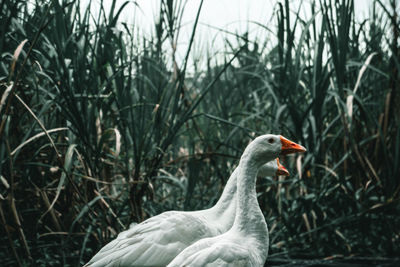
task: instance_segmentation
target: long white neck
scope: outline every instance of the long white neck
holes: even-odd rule
[[[239,172],[239,168],[237,166],[233,172],[228,180],[220,197],[218,201],[215,205],[214,208],[216,212],[220,213],[227,209],[232,203],[230,202],[234,202],[236,201],[232,201],[236,198],[237,184],[237,177]]]
[[[257,166],[248,161],[241,160],[241,164],[238,166],[241,168],[239,173],[240,177],[237,181],[237,200],[236,215],[234,225],[242,231],[248,229],[247,225],[249,221],[253,220],[252,214],[255,210],[259,209],[257,200],[256,195],[256,182]]]
[[[233,172],[228,180],[220,197],[218,201],[214,206],[207,210],[199,211],[196,212],[204,215],[207,219],[207,221],[211,221],[218,222],[217,225],[221,227],[220,231],[224,232],[231,228],[234,222],[235,218],[237,198],[236,194],[237,190],[237,177],[239,173],[239,168],[237,167]]]
[[[261,165],[259,162],[253,160],[251,156],[251,149],[246,149],[240,161],[237,182],[237,200],[236,215],[233,228],[245,234],[259,233],[262,232],[268,234],[265,220],[258,203],[256,191],[256,177],[258,170]],[[268,160],[273,160],[273,156]]]

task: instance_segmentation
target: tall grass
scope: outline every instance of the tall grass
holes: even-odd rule
[[[102,246],[131,224],[170,209],[190,210],[210,207],[217,200],[245,145],[255,135],[270,132],[284,135],[301,143],[309,149],[305,155],[282,159],[293,175],[288,179],[260,178],[258,183],[259,201],[271,231],[271,257],[394,256],[400,251],[399,212],[400,171],[399,84],[398,20],[395,2],[371,2],[369,18],[358,22],[352,0],[337,1],[321,0],[302,5],[299,10],[307,9],[308,18],[292,8],[289,1],[280,1],[274,7],[275,26],[258,24],[266,33],[257,39],[236,35],[237,41],[228,41],[221,57],[208,56],[206,67],[192,58],[202,1],[199,5],[185,55],[180,63],[176,54],[185,1],[162,0],[152,36],[145,38],[140,25],[128,25],[120,20],[122,10],[138,8],[136,3],[125,2],[119,8],[114,0],[109,11],[89,0],[89,8],[83,9],[79,1],[36,1],[28,4],[24,1],[2,1],[0,5],[0,55],[1,116],[0,173],[1,263],[7,265],[79,265],[85,262]]]

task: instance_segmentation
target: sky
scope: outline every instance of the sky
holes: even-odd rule
[[[274,8],[276,5],[276,0],[252,0],[248,1],[230,0],[205,0],[201,10],[198,27],[196,33],[195,45],[193,47],[193,51],[194,55],[201,55],[204,51],[217,53],[224,50],[223,48],[226,44],[225,39],[227,38],[234,42],[235,36],[222,32],[227,31],[234,33],[242,34],[248,31],[251,37],[262,34],[266,30],[262,30],[254,23],[249,23],[249,20],[263,24],[270,24]],[[189,42],[200,1],[198,0],[188,0],[185,7],[182,20],[182,28],[179,39],[177,52],[179,57],[183,58],[186,52],[188,42]],[[146,30],[150,33],[154,24],[154,18],[158,13],[160,1],[154,0],[138,0],[137,2],[142,12],[138,12],[136,20],[147,28]]]
[[[257,37],[264,41],[268,36],[268,31],[256,24],[259,23],[275,31],[277,3],[285,1],[278,0],[204,0],[199,20],[199,24],[196,33],[195,45],[193,46],[192,53],[195,57],[200,56],[205,52],[217,54],[227,50],[223,49],[227,44],[226,39],[235,42],[235,37],[222,31],[227,31],[240,34],[247,32],[249,33],[249,39],[253,40]],[[131,2],[124,10],[121,16],[121,20],[134,25],[138,26],[144,35],[149,37],[153,36],[155,22],[159,11],[159,7],[161,0],[130,0]],[[182,19],[182,27],[177,45],[178,63],[180,58],[183,58],[186,52],[187,47],[200,2],[200,0],[187,0]],[[355,0],[355,6],[356,16],[360,21],[364,18],[368,17],[369,6],[373,0]],[[311,17],[308,13],[310,0],[289,0],[292,16],[296,13],[301,2],[302,4],[301,17]],[[105,7],[112,2],[110,0],[104,0]],[[117,0],[119,6],[127,0]]]
[[[207,30],[207,25],[212,25],[217,28],[235,30],[233,31],[243,32],[247,30],[247,21],[255,21],[261,23],[270,23],[273,18],[273,14],[277,7],[277,3],[285,1],[271,0],[204,0],[200,16],[201,25],[199,30]],[[135,0],[141,11],[137,15],[137,21],[150,25],[154,22],[154,16],[158,13],[160,0]],[[183,21],[189,29],[194,21],[200,2],[199,0],[188,0],[186,6],[183,18]],[[355,9],[358,16],[365,17],[368,13],[368,7],[372,0],[355,0]],[[310,1],[294,0],[289,0],[290,5],[293,12],[298,9],[300,3],[303,2],[303,7],[308,11]],[[248,25],[252,28],[257,28],[257,25]],[[129,18],[130,14],[124,14],[125,18]]]

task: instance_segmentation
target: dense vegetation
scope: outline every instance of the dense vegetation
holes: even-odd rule
[[[399,24],[395,0],[370,1],[369,17],[362,22],[356,19],[353,0],[313,1],[300,7],[308,10],[309,17],[304,17],[286,1],[279,1],[274,7],[274,25],[258,25],[266,34],[256,40],[237,35],[235,42],[227,41],[225,51],[203,53],[201,61],[191,52],[196,45],[197,16],[183,60],[176,56],[184,1],[162,0],[151,38],[143,37],[140,25],[130,25],[119,20],[120,11],[125,8],[135,9],[140,3],[126,3],[117,9],[114,0],[109,12],[102,8],[81,8],[80,1],[62,0],[11,1],[3,0],[0,4],[0,114],[0,174],[0,265],[80,265],[87,261],[97,250],[131,224],[170,209],[191,210],[209,207],[214,204],[250,138],[263,133],[281,134],[307,147],[307,154],[281,159],[292,175],[286,179],[263,177],[258,181],[259,202],[271,231],[270,257],[391,256],[400,255],[400,135]]]

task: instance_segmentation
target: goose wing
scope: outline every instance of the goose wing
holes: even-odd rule
[[[194,242],[202,238],[208,237],[216,234],[210,227],[205,219],[192,213],[174,211],[170,211],[151,218],[119,234],[117,238],[106,245],[92,258],[86,266],[94,267],[107,266],[165,266],[177,255],[185,248]]]

